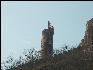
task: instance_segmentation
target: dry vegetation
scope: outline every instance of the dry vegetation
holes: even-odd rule
[[[68,48],[68,46],[67,46],[63,47],[64,48],[54,50],[54,53],[52,58],[49,57],[43,60],[39,59],[39,51],[34,50],[36,49],[31,49],[24,51],[25,58],[24,59],[21,55],[18,61],[17,59],[15,62],[14,57],[13,59],[11,55],[8,60],[5,62],[3,64],[2,68],[5,68],[7,70],[93,70],[93,51],[83,51],[83,48],[82,47],[74,48],[69,49],[71,50],[67,50]],[[11,64],[9,65],[5,66],[7,65],[5,64]]]

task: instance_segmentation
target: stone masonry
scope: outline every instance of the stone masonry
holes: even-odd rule
[[[53,54],[53,39],[54,31],[54,27],[50,25],[52,24],[48,21],[48,29],[44,29],[42,32],[42,36],[41,45],[40,55],[40,59],[44,59],[48,57],[51,57]]]
[[[80,45],[78,46],[83,47],[84,47],[88,48],[93,51],[93,17],[92,19],[88,21],[86,25],[86,29],[84,39],[82,39]]]

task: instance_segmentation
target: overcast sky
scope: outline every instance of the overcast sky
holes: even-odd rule
[[[89,1],[83,2],[72,1],[68,2],[62,1],[52,1],[54,2],[48,1],[44,1],[36,2],[26,1],[21,2],[19,1],[2,1],[1,4],[1,56],[2,60],[6,60],[6,57],[10,55],[17,57],[23,53],[21,52],[25,49],[36,48],[34,49],[40,50],[41,46],[41,42],[42,32],[43,29],[47,28],[48,20],[51,22],[54,27],[54,48],[59,48],[63,46],[64,44],[71,45],[78,45],[83,37],[84,37],[85,29],[86,22],[92,18],[93,18],[93,2]]]

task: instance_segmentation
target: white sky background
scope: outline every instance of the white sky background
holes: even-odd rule
[[[51,22],[54,27],[55,31],[54,38],[54,48],[59,48],[63,46],[65,44],[74,45],[79,44],[84,35],[85,31],[85,26],[86,22],[92,18],[93,18],[93,2],[89,1],[91,2],[86,1],[86,2],[83,1],[82,3],[81,1],[75,2],[77,1],[73,2],[69,1],[67,2],[63,1],[59,2],[61,1],[55,2],[57,1],[51,2],[52,1],[42,2],[43,1],[37,2],[22,1],[24,2],[17,1],[19,2],[15,1],[11,2],[12,1],[2,1],[1,4],[1,58],[2,60],[6,60],[7,56],[11,55],[15,57],[17,57],[23,53],[21,52],[25,49],[36,48],[34,49],[40,50],[41,46],[41,42],[42,30],[46,28],[47,28],[48,19]]]

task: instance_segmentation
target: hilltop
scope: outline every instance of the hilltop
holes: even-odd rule
[[[10,61],[10,65],[12,62],[12,65],[10,66],[5,66],[6,70],[93,70],[93,17],[92,19],[88,21],[86,25],[86,29],[84,39],[82,39],[80,44],[76,47],[78,48],[74,48],[74,47],[70,49],[67,49],[70,47],[66,46],[65,46],[60,49],[53,50],[53,39],[54,29],[53,25],[51,28],[50,23],[48,25],[48,29],[44,30],[42,33],[41,49],[41,53],[42,59],[40,57],[40,51],[37,51],[33,49],[31,49],[28,51],[28,55],[27,53],[24,54],[26,58],[27,59],[23,59],[21,56],[20,59],[16,62],[14,61],[13,63],[13,58],[9,57],[11,58],[6,62],[9,63]],[[47,54],[47,59],[46,57]]]

